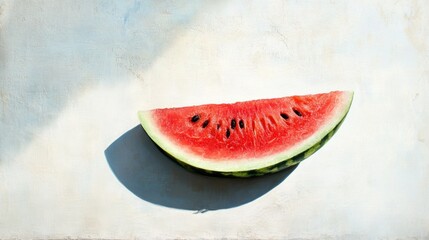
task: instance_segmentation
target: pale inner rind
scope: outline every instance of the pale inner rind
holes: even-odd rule
[[[284,160],[289,159],[308,149],[318,142],[331,131],[335,128],[335,127],[346,115],[350,107],[353,97],[353,92],[343,92],[337,100],[337,105],[323,125],[310,137],[298,143],[286,150],[264,157],[234,161],[228,161],[228,159],[217,160],[215,161],[206,159],[192,153],[171,141],[168,137],[159,131],[154,121],[151,111],[143,111],[139,112],[139,118],[143,127],[151,138],[156,144],[175,158],[185,163],[193,166],[199,168],[213,171],[226,172],[244,171],[255,170],[278,164]]]

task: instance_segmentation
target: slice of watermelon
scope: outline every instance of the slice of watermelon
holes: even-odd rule
[[[349,110],[353,97],[353,92],[341,91],[330,92],[330,93],[248,101],[229,104],[212,104],[175,108],[157,109],[139,112],[139,118],[144,129],[157,145],[186,168],[209,174],[225,176],[245,177],[256,176],[276,172],[296,164],[311,155],[325,144],[333,135],[339,127]]]

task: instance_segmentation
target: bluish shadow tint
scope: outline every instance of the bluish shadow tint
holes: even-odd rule
[[[40,130],[54,120],[67,104],[82,93],[93,87],[108,84],[114,84],[133,79],[138,79],[143,83],[144,79],[138,73],[149,67],[187,27],[199,12],[207,6],[207,2],[198,0],[182,1],[134,0],[124,1],[106,1],[72,1],[14,2],[9,9],[9,19],[0,29],[0,131],[2,135],[0,139],[0,161],[13,158],[20,149],[30,143]]]
[[[236,207],[255,200],[269,191],[279,184],[295,170],[296,166],[274,174],[261,177],[245,179],[211,177],[190,172],[181,167],[164,154],[155,144],[146,133],[141,126],[136,126],[121,136],[105,150],[105,156],[113,172],[121,183],[133,193],[137,196],[146,201],[163,206],[181,209],[194,210],[201,211],[223,209]]]

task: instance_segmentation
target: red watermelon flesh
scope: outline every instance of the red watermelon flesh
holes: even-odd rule
[[[260,169],[276,165],[297,155],[309,149],[314,145],[318,143],[340,123],[348,112],[353,96],[351,92],[336,91],[328,93],[248,101],[229,104],[212,104],[174,108],[156,109],[138,113],[143,126],[153,140],[165,151],[185,165],[208,171],[223,172],[242,172]]]

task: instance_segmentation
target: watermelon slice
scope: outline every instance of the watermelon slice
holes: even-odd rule
[[[259,176],[268,173],[273,173],[297,164],[322,147],[333,135],[340,126],[349,110],[353,97],[353,92],[341,91],[335,91],[329,93],[247,101],[228,104],[212,104],[174,108],[157,109],[139,112],[139,118],[144,129],[156,144],[180,164],[189,169],[212,175],[243,177]]]

